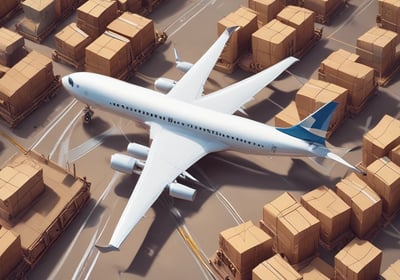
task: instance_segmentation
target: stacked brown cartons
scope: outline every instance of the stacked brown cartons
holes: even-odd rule
[[[121,73],[127,70],[132,58],[131,58],[129,39],[123,37],[115,33],[107,32],[99,37],[85,49],[85,67],[87,72],[93,72],[114,77],[119,77]]]
[[[42,169],[33,167],[25,164],[13,167],[7,166],[0,171],[0,217],[8,223],[12,223],[12,219],[14,218],[32,202],[36,198],[43,192],[45,188],[44,186]]]
[[[399,166],[400,166],[400,145],[398,145],[389,152],[389,157],[392,161],[394,163]]]
[[[34,103],[44,91],[54,80],[53,68],[51,59],[35,51],[32,51],[9,70],[0,80],[0,98],[3,102],[3,105],[7,105],[9,111],[12,116],[16,116],[22,113]]]
[[[118,6],[116,1],[102,0],[89,0],[78,8],[76,13],[77,17],[77,26],[90,36],[93,39],[97,38],[98,36],[106,30],[106,26],[118,16]]]
[[[320,80],[311,79],[301,87],[296,94],[295,99],[300,118],[303,119],[308,116],[327,103],[333,101],[337,101],[338,105],[331,119],[329,128],[328,130],[333,128],[337,124],[341,123],[346,115],[348,90],[340,86]]]
[[[285,5],[284,1],[280,0],[249,0],[248,3],[248,7],[256,12],[257,16],[258,26],[261,27],[269,22],[276,17],[279,12],[285,7]]]
[[[389,216],[393,215],[396,211],[400,209],[400,166],[396,165],[389,158],[385,157],[372,162],[367,168],[367,180],[372,189],[382,198],[383,202],[383,206],[382,210],[385,215]]]
[[[294,28],[283,23],[275,19],[274,19],[262,27],[252,34],[252,50],[254,62],[264,67],[268,67],[272,65],[293,54],[294,54],[296,48],[295,43],[296,34]]]
[[[24,39],[22,36],[15,32],[1,26],[0,31],[0,64],[5,65],[3,66],[11,67],[17,63],[21,58],[27,54],[24,48],[25,44]]]
[[[304,48],[312,39],[314,35],[314,27],[315,15],[313,11],[301,7],[289,5],[284,8],[277,16],[278,20],[294,28],[296,35],[296,40],[295,44],[296,48],[295,51],[298,51]]]
[[[0,279],[7,279],[8,274],[14,269],[17,264],[21,261],[22,257],[21,243],[20,236],[15,234],[8,230],[4,228],[0,227]]]
[[[155,33],[154,24],[152,20],[142,16],[128,12],[125,12],[107,26],[107,30],[111,31],[125,37],[129,39],[131,44],[132,54],[135,57],[141,53],[142,51],[151,46],[155,44]]]
[[[356,52],[359,56],[359,62],[369,66],[375,69],[378,73],[383,74],[387,73],[392,67],[395,61],[397,41],[398,39],[398,34],[392,31],[383,29],[378,27],[373,27],[357,39],[357,45]]]
[[[351,218],[350,225],[353,232],[360,238],[364,237],[374,228],[379,224],[382,211],[382,201],[376,192],[372,189],[361,179],[356,174],[352,173],[336,184],[336,191],[339,197],[341,197],[347,204],[351,206]]]
[[[300,122],[301,118],[299,117],[299,113],[297,109],[296,103],[294,101],[290,101],[292,102],[285,108],[277,114],[275,116],[275,126],[278,127],[290,127]]]
[[[126,2],[127,10],[133,13],[139,13],[142,7],[142,0],[127,0]]]
[[[217,25],[217,31],[218,35],[222,34],[226,28],[234,26],[238,26],[240,27],[232,34],[220,56],[221,60],[226,63],[234,63],[239,57],[242,53],[246,51],[250,48],[251,38],[251,34],[257,30],[257,17],[255,13],[248,9],[242,7],[235,11],[236,12],[231,13],[219,21]]]
[[[340,4],[343,1],[339,0],[303,0],[303,7],[311,10],[315,12],[318,16],[322,16],[322,18],[326,19]]]
[[[350,225],[351,209],[338,195],[326,186],[321,186],[305,194],[301,198],[301,204],[321,222],[320,235],[322,240],[329,243],[347,231]]]
[[[335,256],[335,279],[342,280],[342,279],[363,280],[374,280],[378,278],[382,259],[382,251],[367,241],[355,238],[340,251]]]
[[[296,264],[315,254],[318,248],[320,227],[320,221],[309,212],[289,193],[286,192],[271,202],[265,205],[263,209],[263,223],[271,230],[274,235],[274,250],[278,253],[283,253],[288,259],[291,264]]]
[[[299,271],[299,272],[302,276],[302,280],[328,280],[333,279],[334,275],[334,270],[332,266],[328,264],[320,258],[316,257],[304,268]]]
[[[388,280],[396,280],[400,279],[400,259],[399,259],[388,267],[382,274],[383,279]]]
[[[54,0],[44,0],[40,1],[32,0],[26,0],[21,3],[24,13],[24,17],[22,21],[18,25],[18,30],[24,33],[28,34],[32,36],[37,37],[44,33],[55,23],[56,19],[55,8],[55,4]]]
[[[382,27],[389,30],[399,33],[400,31],[400,2],[396,0],[378,0],[378,9],[380,17]]]
[[[236,279],[249,279],[253,268],[263,261],[272,256],[272,241],[271,237],[255,225],[250,221],[247,222],[220,232],[219,239],[219,246],[224,254],[234,266],[241,277]]]
[[[374,161],[379,158],[386,156],[388,156],[390,151],[398,145],[400,145],[400,120],[394,118],[388,115],[384,115],[377,125],[366,133],[363,137],[362,150],[362,161],[364,166],[367,166]]]
[[[341,86],[349,90],[348,99],[349,110],[357,114],[375,88],[375,80],[374,71],[371,67],[355,62],[358,56],[342,50],[338,50],[330,55],[322,62],[319,70],[321,79]]]
[[[80,61],[84,59],[85,49],[92,41],[88,34],[83,31],[77,27],[76,23],[71,23],[68,25],[55,35],[56,50],[63,55],[76,61]]]
[[[19,0],[2,0],[2,2],[0,6],[0,19],[5,16],[12,11],[17,8],[20,2]]]
[[[55,10],[56,16],[58,19],[61,18],[66,15],[68,10],[72,11],[72,10],[74,6],[78,0],[54,0],[55,4]]]
[[[274,256],[263,262],[258,265],[253,269],[252,274],[252,280],[279,280],[283,279],[288,280],[298,280],[302,279],[301,275],[286,261],[285,261],[281,255],[275,254]]]

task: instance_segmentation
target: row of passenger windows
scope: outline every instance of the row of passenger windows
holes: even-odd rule
[[[162,116],[133,108],[125,105],[112,102],[108,103],[115,107],[125,109],[125,110],[134,112],[156,118],[162,120],[166,120],[171,123],[175,124],[189,127],[193,129],[202,131],[225,138],[235,140],[239,142],[240,142],[251,145],[264,148],[264,146],[255,142],[249,141],[243,139],[218,132],[208,129],[192,125],[193,124],[186,124],[182,122],[177,121],[172,118],[167,118],[164,116]]]

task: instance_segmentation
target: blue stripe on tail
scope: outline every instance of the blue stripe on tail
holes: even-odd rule
[[[296,125],[289,128],[275,128],[284,133],[297,138],[301,139],[305,141],[314,142],[325,145],[325,136],[330,123],[331,118],[338,104],[338,103],[333,101],[326,104],[300,122]]]

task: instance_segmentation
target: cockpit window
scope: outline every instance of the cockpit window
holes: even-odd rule
[[[75,86],[74,85],[74,83],[71,77],[68,77],[68,82],[71,87]]]

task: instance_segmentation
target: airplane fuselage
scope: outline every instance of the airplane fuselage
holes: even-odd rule
[[[283,133],[268,125],[245,118],[218,112],[192,104],[171,98],[161,93],[112,78],[92,73],[83,72],[71,74],[68,81],[63,81],[65,87],[80,101],[90,106],[99,107],[105,110],[141,123],[160,123],[174,129],[181,130],[194,137],[214,141],[218,141],[226,146],[226,150],[234,150],[246,153],[287,156],[314,156],[311,152],[312,145],[302,140]]]

